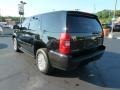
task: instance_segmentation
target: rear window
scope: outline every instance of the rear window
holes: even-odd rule
[[[76,32],[84,33],[97,32],[101,32],[102,30],[101,26],[97,20],[93,18],[84,17],[80,16],[68,16],[67,18],[67,22],[68,32],[78,33]]]

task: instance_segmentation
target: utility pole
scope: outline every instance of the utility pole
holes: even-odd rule
[[[2,18],[1,11],[1,7],[0,9],[0,18],[1,18],[0,22],[2,22]]]
[[[115,5],[114,13],[113,18],[117,17],[116,16],[116,10],[117,4],[117,0],[116,0]]]
[[[112,22],[112,28],[110,33],[108,37],[111,38],[113,38],[113,34],[114,22],[116,18],[116,10],[117,4],[117,0],[115,2],[115,6],[113,15]]]
[[[95,0],[93,0],[93,12],[95,15],[96,11],[96,7]]]

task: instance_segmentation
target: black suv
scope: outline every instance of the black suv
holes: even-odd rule
[[[92,61],[94,61],[100,58],[103,54],[105,50],[105,46],[103,44],[103,40],[104,38],[102,28],[100,23],[96,15],[91,14],[83,12],[73,11],[55,11],[57,12],[52,12],[33,16],[28,18],[23,22],[21,26],[14,30],[13,36],[14,48],[15,51],[19,51],[21,50],[28,53],[33,56],[37,60],[37,64],[40,71],[47,74],[54,68],[56,68],[64,70],[71,70],[75,69],[83,63],[86,64]]]

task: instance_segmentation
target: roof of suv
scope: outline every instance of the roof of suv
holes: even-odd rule
[[[63,11],[56,11],[44,13],[38,14],[38,15],[45,14],[60,13],[67,13],[71,15],[80,15],[93,17],[98,17],[94,14],[85,12],[79,11],[67,11],[61,10]],[[36,15],[36,16],[37,16],[37,15]]]

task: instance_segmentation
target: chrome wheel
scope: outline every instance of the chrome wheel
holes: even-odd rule
[[[39,53],[38,56],[38,67],[40,71],[44,71],[46,68],[46,63],[45,56],[41,53]]]
[[[48,53],[46,48],[40,48],[42,49],[38,49],[36,54],[37,64],[39,71],[45,74],[50,74],[51,73],[53,69],[49,61],[47,54]]]
[[[14,43],[13,41],[14,47],[15,52],[17,49],[17,41],[15,37],[14,39]]]

